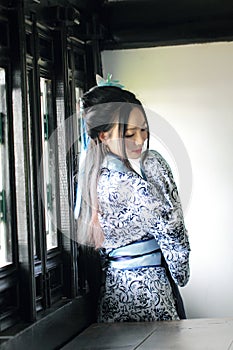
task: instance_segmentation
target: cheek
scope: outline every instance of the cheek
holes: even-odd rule
[[[143,132],[143,136],[142,136],[144,139],[145,142],[148,138],[148,132],[144,131],[146,132]]]
[[[106,143],[108,147],[109,146],[111,148],[116,148],[118,143],[118,140],[113,139],[109,139]]]
[[[132,149],[133,148],[135,144],[132,140],[128,139],[125,139],[125,147],[128,149]]]

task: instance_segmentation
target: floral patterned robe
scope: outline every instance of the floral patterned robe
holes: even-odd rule
[[[153,236],[158,243],[171,275],[175,283],[180,286],[184,286],[189,280],[189,254],[190,250],[188,237],[184,223],[181,205],[176,186],[174,182],[170,167],[159,153],[155,151],[148,151],[141,165],[142,177],[126,168],[120,159],[110,154],[104,159],[98,184],[99,220],[105,236],[103,250],[105,255],[115,249],[139,240],[147,239]],[[140,321],[169,320],[179,319],[170,283],[164,267],[141,267],[131,270],[123,269],[117,269],[107,265],[105,269],[105,279],[102,287],[99,303],[98,322]]]

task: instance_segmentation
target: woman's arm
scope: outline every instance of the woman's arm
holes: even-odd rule
[[[189,246],[188,239],[184,225],[182,212],[178,197],[175,198],[174,188],[170,176],[166,179],[161,179],[162,173],[159,177],[159,185],[155,180],[155,185],[151,180],[151,178],[146,181],[131,172],[120,172],[104,169],[100,177],[98,185],[99,211],[100,210],[99,218],[106,238],[105,243],[106,248],[110,247],[114,248],[131,243],[147,235],[153,235],[159,244],[172,276],[175,282],[182,286],[187,283],[189,276],[189,267],[188,263],[189,251]],[[145,172],[150,168],[145,163]],[[154,176],[154,181],[158,174],[158,170]],[[158,164],[152,164],[155,166],[160,167]],[[170,194],[173,191],[172,199]]]
[[[188,282],[189,276],[189,257],[190,247],[186,229],[185,227],[182,208],[176,184],[175,184],[171,170],[169,166],[162,156],[157,151],[150,151],[143,163],[143,170],[147,178],[148,182],[155,186],[163,199],[165,210],[161,218],[162,229],[156,231],[155,236],[159,244],[170,271],[172,277],[178,285],[183,286]]]

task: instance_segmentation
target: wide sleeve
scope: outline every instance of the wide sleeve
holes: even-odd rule
[[[98,183],[99,220],[105,236],[104,248],[116,248],[140,239],[149,235],[154,235],[161,249],[170,271],[173,278],[176,283],[182,286],[187,283],[189,275],[188,259],[189,253],[189,248],[188,239],[183,221],[182,211],[178,205],[172,205],[175,199],[175,193],[173,190],[172,199],[169,194],[170,190],[168,178],[160,180],[161,173],[159,177],[160,181],[158,185],[153,179],[145,180],[131,172],[120,172],[103,169],[100,176]],[[144,171],[148,170],[146,162]],[[156,171],[159,172],[159,166]]]
[[[175,184],[172,172],[169,166],[162,156],[157,151],[150,151],[148,155],[143,162],[142,169],[149,183],[156,188],[164,204],[164,212],[161,217],[161,229],[155,231],[154,234],[159,244],[173,279],[178,285],[183,286],[188,282],[190,272],[189,267],[189,260],[190,246],[186,228],[184,222],[183,212],[176,184]]]

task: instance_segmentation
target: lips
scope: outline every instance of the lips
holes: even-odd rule
[[[135,150],[133,150],[131,151],[137,154],[140,154],[142,152],[142,148]]]

